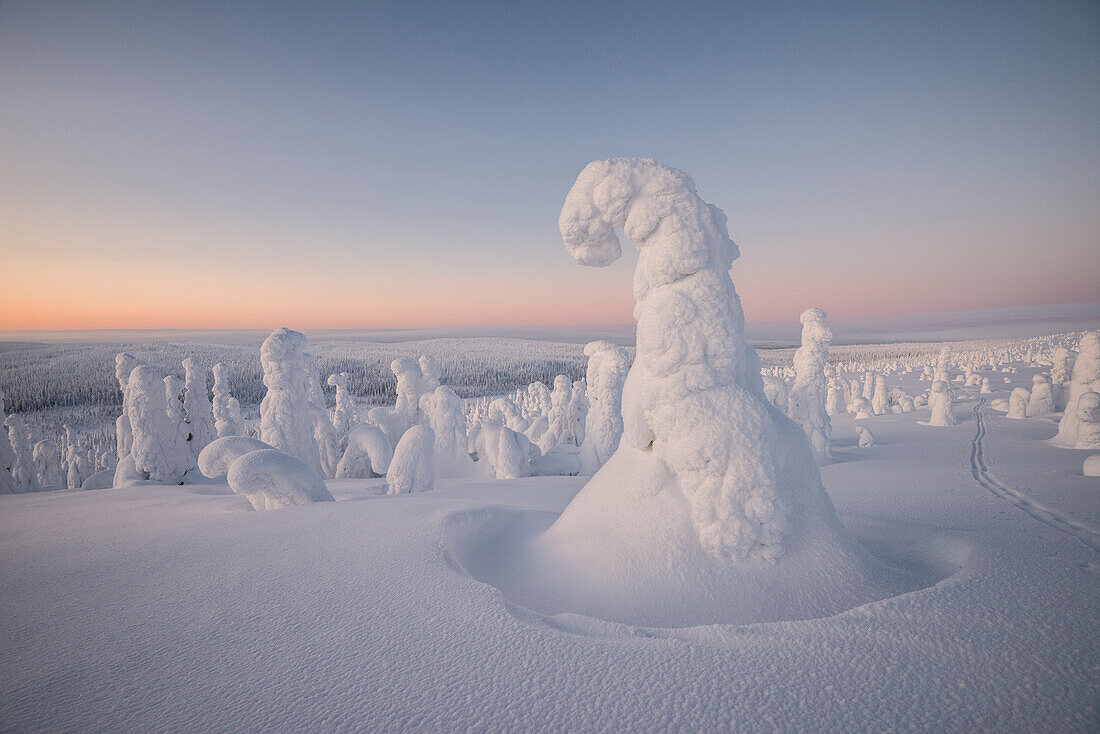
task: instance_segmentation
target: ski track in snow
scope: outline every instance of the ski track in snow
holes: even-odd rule
[[[1094,550],[1100,552],[1100,532],[1058,511],[1037,502],[1024,493],[1006,485],[994,477],[989,471],[985,462],[983,441],[987,433],[982,408],[988,400],[983,397],[974,408],[977,429],[972,444],[970,457],[971,471],[974,479],[992,494],[1019,509],[1040,522],[1070,535]]]

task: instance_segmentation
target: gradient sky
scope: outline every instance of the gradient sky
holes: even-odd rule
[[[814,304],[840,319],[984,307],[1100,301],[1100,4],[1093,2],[801,3],[330,3],[54,2],[5,0],[0,10],[0,329],[143,328],[394,328],[478,325],[595,325],[631,321],[630,256],[608,269],[581,268],[569,259],[557,233],[557,214],[574,177],[590,159],[646,155],[692,173],[702,197],[724,209],[743,256],[732,271],[750,321],[781,321]]]

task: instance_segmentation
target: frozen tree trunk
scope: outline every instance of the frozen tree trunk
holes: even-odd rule
[[[818,462],[831,462],[833,457],[830,442],[831,425],[827,409],[827,395],[825,369],[827,363],[828,347],[832,339],[832,333],[825,323],[826,312],[817,308],[808,308],[799,318],[803,326],[801,344],[794,357],[795,381],[788,398],[788,416],[798,424],[807,436]]]

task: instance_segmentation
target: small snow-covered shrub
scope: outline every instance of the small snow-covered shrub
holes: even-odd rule
[[[214,440],[210,443],[200,452],[197,463],[199,471],[206,477],[212,480],[216,480],[227,476],[230,467],[236,459],[248,453],[255,451],[275,448],[264,442],[247,436],[226,436]]]
[[[237,458],[230,466],[227,476],[229,486],[237,493],[245,496],[256,510],[275,510],[291,506],[334,500],[315,469],[296,458],[274,449],[262,449],[247,453]]]
[[[855,414],[854,419],[860,420],[873,418],[875,414],[870,401],[862,396],[858,396],[854,398],[850,411]]]
[[[868,448],[874,445],[874,438],[872,432],[866,426],[856,425],[856,430],[858,442],[858,446],[861,448]]]
[[[347,447],[337,467],[336,478],[371,478],[386,475],[393,457],[393,446],[381,429],[371,423],[363,423],[349,431],[346,440]]]
[[[1076,411],[1078,422],[1076,440],[1074,447],[1078,449],[1100,449],[1100,395],[1096,392],[1086,392],[1079,397],[1076,406]]]
[[[1027,388],[1017,387],[1011,392],[1008,403],[1008,411],[1005,417],[1013,419],[1022,419],[1026,418],[1027,405],[1029,401],[1030,393]]]

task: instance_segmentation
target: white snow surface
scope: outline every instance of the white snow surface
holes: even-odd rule
[[[0,646],[0,721],[11,730],[122,731],[339,731],[343,730],[700,731],[1096,731],[1100,726],[1100,651],[1092,643],[1100,600],[1100,558],[1091,543],[1100,524],[1099,479],[1081,476],[1087,452],[1047,444],[1057,427],[1050,418],[1009,421],[979,402],[978,389],[964,389],[956,406],[960,424],[935,430],[920,425],[928,410],[860,420],[875,431],[875,446],[858,450],[852,415],[833,416],[834,463],[820,470],[844,526],[877,557],[920,581],[912,591],[815,618],[755,624],[627,625],[573,613],[540,612],[477,578],[503,564],[512,540],[551,524],[585,482],[579,477],[538,477],[515,480],[440,480],[432,492],[384,497],[385,479],[327,481],[336,501],[259,513],[223,485],[143,486],[91,492],[65,491],[0,496],[0,609],[7,644]],[[1012,387],[1031,384],[1031,372],[1023,368],[1010,385],[995,384],[993,399],[1004,399]]]

